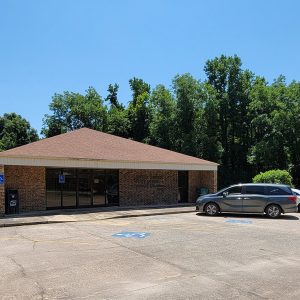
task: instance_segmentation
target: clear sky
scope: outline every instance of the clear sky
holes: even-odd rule
[[[108,83],[118,83],[120,87],[119,99],[126,103],[131,97],[128,80],[134,76],[139,77],[150,83],[152,87],[160,83],[170,86],[172,78],[177,74],[189,72],[197,78],[204,80],[203,67],[206,61],[222,54],[231,55],[236,54],[242,58],[244,67],[266,77],[270,82],[280,74],[284,74],[288,81],[300,79],[300,1],[284,0],[206,0],[82,0],[0,0],[0,114],[7,112],[17,112],[30,121],[32,126],[40,131],[44,114],[49,112],[48,106],[54,93],[60,93],[66,90],[83,93],[89,86],[94,86],[105,98]]]

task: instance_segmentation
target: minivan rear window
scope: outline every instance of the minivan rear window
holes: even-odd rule
[[[270,195],[288,195],[292,194],[291,190],[287,187],[271,187],[270,186],[266,187],[267,190],[267,194]]]
[[[254,186],[244,186],[244,188],[243,193],[246,194],[254,194],[263,195],[265,194],[264,187],[265,186],[258,186],[252,185]]]

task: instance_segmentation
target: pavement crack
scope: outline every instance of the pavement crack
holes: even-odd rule
[[[38,294],[42,300],[43,298],[44,300],[45,291],[44,289],[38,281],[33,278],[32,278],[27,274],[25,269],[23,265],[20,263],[16,261],[16,259],[11,256],[8,256],[8,257],[18,268],[20,272],[22,277],[33,281],[33,283],[37,286],[38,290],[37,296]]]
[[[7,257],[19,268],[20,272],[23,277],[27,277],[25,270],[22,264],[18,263],[13,257],[9,256]]]
[[[38,289],[39,290],[37,294],[38,295],[40,296],[42,300],[45,298],[45,291],[44,289],[38,281],[34,280],[34,282]]]

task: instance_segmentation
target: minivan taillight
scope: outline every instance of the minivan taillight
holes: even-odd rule
[[[289,195],[288,200],[292,201],[296,201],[297,200],[297,196],[290,196]]]

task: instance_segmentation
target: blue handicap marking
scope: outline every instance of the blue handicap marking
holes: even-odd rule
[[[246,220],[241,220],[233,219],[229,219],[231,220],[227,220],[225,221],[229,223],[244,224],[252,224],[252,221]]]
[[[126,238],[135,238],[140,239],[145,238],[151,235],[149,234],[151,233],[143,232],[119,232],[121,233],[117,233],[112,235],[113,237]]]
[[[0,185],[3,185],[4,183],[4,174],[0,174]]]
[[[65,183],[65,175],[63,174],[59,174],[59,183],[61,184]]]

